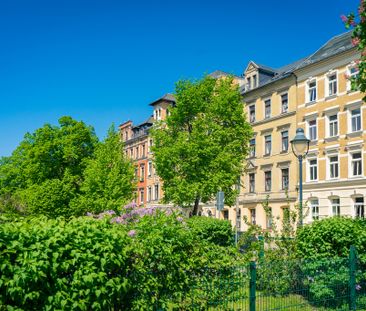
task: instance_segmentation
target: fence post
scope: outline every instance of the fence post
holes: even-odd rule
[[[264,255],[264,238],[263,236],[259,236],[258,239],[260,243],[260,246],[259,259],[263,259]]]
[[[249,311],[256,311],[256,263],[253,261],[251,261],[250,264],[250,275],[249,294]]]
[[[350,293],[349,310],[356,310],[356,250],[354,245],[353,244],[350,248],[349,259],[349,287]]]

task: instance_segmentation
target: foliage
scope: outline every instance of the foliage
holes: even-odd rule
[[[129,272],[131,247],[126,231],[115,226],[111,226],[107,221],[96,221],[92,219],[84,218],[74,219],[69,222],[61,220],[48,220],[44,218],[30,218],[21,221],[4,223],[0,227],[0,251],[2,255],[0,265],[0,305],[4,305],[22,310],[85,310],[89,309],[104,310],[116,303],[122,306],[131,284],[127,276]]]
[[[354,244],[360,255],[365,254],[366,248],[366,220],[354,219],[346,217],[331,217],[320,221],[316,221],[309,225],[307,225],[298,231],[296,239],[298,257],[303,258],[330,257],[338,256],[343,257],[348,257],[350,246]]]
[[[358,9],[358,14],[351,13],[347,16],[343,15],[340,17],[345,24],[346,28],[353,28],[352,38],[352,42],[357,48],[361,53],[360,59],[356,62],[359,70],[359,74],[351,79],[353,89],[358,89],[362,92],[366,92],[366,10],[365,12],[366,4],[366,0],[361,0]]]
[[[219,189],[225,192],[225,204],[233,204],[237,193],[233,187],[241,174],[243,161],[246,157],[248,149],[248,142],[252,135],[251,127],[246,120],[238,87],[231,78],[216,80],[207,76],[201,80],[193,82],[189,81],[179,81],[176,86],[176,105],[170,109],[171,114],[167,117],[166,122],[158,124],[152,132],[154,143],[153,148],[158,175],[164,180],[165,201],[184,207],[190,207],[194,205],[193,215],[197,215],[199,202],[206,202],[212,199]]]
[[[41,218],[10,219],[2,216],[0,230],[0,304],[20,310],[111,310],[133,310],[172,309],[189,310],[195,294],[192,288],[205,277],[207,269],[227,268],[241,263],[239,253],[232,247],[222,247],[199,237],[186,223],[181,216],[154,209],[154,213],[145,213],[124,223],[117,222],[116,218],[123,216],[113,211],[109,211],[93,217],[76,218],[66,221],[61,218],[52,220]],[[135,207],[129,207],[130,212]]]
[[[132,199],[134,171],[131,164],[123,155],[123,146],[119,136],[113,126],[109,129],[107,138],[97,146],[94,154],[94,158],[88,160],[86,168],[83,173],[84,180],[80,190],[81,194],[76,199],[72,201],[72,206],[74,210],[79,209],[90,212],[99,213],[105,210],[112,210],[116,211],[121,209],[124,204]]]
[[[74,197],[80,186],[82,173],[86,166],[86,160],[92,157],[97,140],[94,130],[80,121],[76,121],[69,117],[61,117],[59,121],[59,126],[54,126],[47,124],[36,130],[33,134],[27,133],[22,141],[9,158],[3,158],[0,162],[0,210],[11,210],[27,213],[46,214],[52,216],[57,216],[64,213],[69,207],[69,203]]]
[[[234,233],[230,222],[226,220],[220,220],[210,217],[194,216],[187,220],[187,224],[192,231],[199,239],[203,239],[213,243],[217,245],[224,246],[229,246],[233,244],[233,239]]]
[[[83,215],[86,211],[95,212],[100,212],[107,209],[117,210],[132,197],[133,186],[132,181],[133,175],[131,163],[124,159],[121,144],[117,133],[111,128],[105,141],[99,143],[93,129],[80,121],[76,121],[69,117],[62,117],[59,121],[59,126],[54,126],[47,124],[37,130],[32,134],[26,134],[24,139],[10,157],[0,159],[0,213],[16,213],[36,215],[45,215],[49,217],[55,217],[62,216],[67,217]]]

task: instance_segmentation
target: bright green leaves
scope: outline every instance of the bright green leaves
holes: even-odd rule
[[[176,107],[170,108],[171,114],[166,121],[166,126],[159,124],[153,131],[155,161],[158,173],[164,182],[165,200],[184,207],[191,206],[198,199],[204,202],[211,200],[219,189],[224,190],[227,204],[233,204],[235,193],[233,187],[241,173],[244,159],[247,153],[247,145],[252,133],[250,125],[246,121],[240,94],[238,88],[231,78],[216,80],[209,77],[203,79],[195,82],[187,81],[178,82],[176,88]]]
[[[84,172],[84,181],[81,187],[81,193],[76,200],[71,203],[74,209],[80,208],[82,210],[94,213],[100,213],[106,210],[112,210],[116,211],[121,209],[125,203],[131,200],[134,188],[133,185],[134,172],[131,163],[123,155],[123,146],[121,142],[118,133],[111,127],[105,140],[97,146],[95,153],[95,157],[87,162],[87,167]]]
[[[110,209],[117,210],[132,197],[133,186],[132,182],[133,172],[130,164],[123,156],[122,147],[117,133],[111,128],[105,141],[99,143],[93,129],[82,122],[76,121],[69,117],[62,117],[59,121],[59,126],[46,125],[31,134],[26,134],[24,139],[10,157],[0,159],[0,211],[7,212],[20,212],[24,214],[35,214],[53,217],[63,216],[67,217],[83,215],[88,211],[93,212],[99,212]]]

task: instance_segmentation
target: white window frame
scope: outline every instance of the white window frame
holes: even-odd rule
[[[150,185],[147,189],[147,202],[153,201],[152,200],[152,188]]]
[[[281,132],[281,152],[288,152],[289,148],[289,130],[287,129],[282,131]],[[287,132],[287,147],[288,148],[284,149],[284,138],[283,133],[284,133]]]
[[[271,118],[272,114],[272,102],[271,98],[266,98],[264,101],[264,118],[267,119]],[[267,115],[267,104],[269,101],[269,115]]]
[[[331,209],[331,215],[334,216],[339,216],[341,215],[340,206],[340,198],[338,197],[334,197],[330,199]],[[336,202],[335,204],[335,200],[338,200],[337,204]]]
[[[339,135],[339,128],[340,130],[339,121],[339,117],[338,112],[336,113],[328,114],[326,118],[326,136],[329,138],[334,137],[338,137]],[[336,123],[337,130],[336,135],[331,135],[331,122],[332,124]],[[337,117],[336,121],[331,121],[330,118],[332,117],[335,116]]]
[[[317,198],[312,198],[310,201],[311,216],[312,220],[318,220],[319,218],[319,199]]]
[[[318,93],[317,86],[317,79],[315,78],[309,78],[306,84],[306,101],[307,103],[316,102],[317,100]],[[312,83],[315,82],[315,98],[311,100],[310,91],[310,84]]]
[[[255,175],[257,174],[253,173],[249,173],[248,176],[249,193],[255,193],[255,178],[256,180]],[[252,188],[251,179],[251,175],[255,176],[254,177],[254,183]]]
[[[347,82],[347,91],[351,92],[352,91],[358,91],[356,90],[352,90],[351,78],[354,76],[357,76],[359,74],[359,70],[358,69],[357,73],[351,73],[351,70],[355,68],[359,69],[358,68],[357,64],[354,62],[352,62],[347,68],[347,73],[348,77]]]
[[[336,70],[331,70],[333,71],[329,71],[326,76],[325,91],[325,95],[326,97],[335,96],[338,94],[339,85],[338,80],[338,71]],[[332,77],[335,76],[335,80],[331,83],[334,84],[335,82],[335,88],[336,88],[335,92],[331,94],[330,89],[330,82],[331,84],[330,78]]]
[[[152,173],[152,161],[150,161],[152,160],[148,161],[148,168],[147,173],[148,171],[148,177],[151,177]]]
[[[281,102],[281,113],[287,113],[289,110],[289,93],[287,92],[283,92],[285,93],[280,94]],[[283,102],[283,96],[287,95],[285,96],[287,96],[287,109],[285,110],[282,108],[284,107]]]
[[[318,159],[314,157],[315,158],[308,158],[308,163],[307,161],[308,166],[307,175],[307,181],[310,182],[318,181],[319,175],[318,165],[319,163]],[[316,179],[311,179],[311,171],[313,167],[316,167]],[[310,162],[314,160],[316,160],[316,165],[311,165]]]
[[[266,211],[266,229],[272,229],[273,225],[273,215],[272,208],[270,207],[268,207],[268,214]]]
[[[354,212],[355,218],[365,218],[365,198],[362,196],[355,196],[354,199]],[[359,213],[363,216],[360,217],[356,214],[358,214],[357,211],[359,207],[363,213]],[[356,202],[357,199],[359,199],[362,198],[363,200],[363,202]]]
[[[249,145],[249,157],[251,157],[251,158],[256,156],[256,137],[254,137],[250,140]],[[252,144],[252,141],[254,141],[254,144]]]
[[[353,133],[358,132],[362,130],[362,107],[360,106],[356,106],[358,107],[353,107],[349,109],[349,133]],[[356,111],[354,110],[360,110],[359,118],[360,122],[360,128],[355,130],[353,130],[353,121],[354,117],[352,115],[352,111]]]
[[[308,136],[311,141],[317,141],[318,139],[318,119],[316,118],[311,118],[313,119],[308,119],[307,122],[307,126]],[[313,126],[311,128],[310,123],[310,122],[314,121],[315,121],[315,138],[312,138],[311,135],[311,129]]]
[[[328,179],[339,179],[340,169],[340,159],[338,154],[330,154],[328,157],[328,169],[327,171],[328,175]],[[337,169],[337,176],[333,177],[331,176],[332,166],[333,164]],[[337,157],[337,161],[335,162],[331,162],[331,158],[334,158]]]
[[[272,190],[272,171],[270,170],[266,171],[264,173],[265,188],[265,192],[271,192]],[[267,187],[267,173],[269,173],[269,178],[270,176],[269,182],[270,180],[269,185],[269,190]]]
[[[270,156],[272,153],[272,135],[270,134],[266,135],[264,137],[264,156]],[[269,147],[269,151],[267,154],[267,144],[266,137],[270,137],[269,143],[270,141]]]
[[[255,226],[256,222],[256,210],[257,209],[253,208],[251,209],[250,210],[250,220],[251,224],[254,224]]]
[[[349,153],[349,174],[348,174],[350,178],[355,177],[362,177],[363,175],[364,170],[363,165],[363,154],[362,150],[356,150]],[[361,154],[361,158],[358,160],[356,160],[361,162],[361,174],[357,175],[354,175],[353,172],[353,168],[354,164],[352,163],[357,162],[353,159],[353,155],[358,153]]]
[[[289,167],[282,167],[281,170],[281,190],[289,190],[290,176],[290,171]],[[287,170],[287,187],[288,188],[284,187],[284,180],[283,176],[284,178],[283,171],[286,170]]]

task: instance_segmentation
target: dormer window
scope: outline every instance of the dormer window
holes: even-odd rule
[[[253,88],[256,88],[257,86],[257,75],[253,75]]]
[[[248,90],[251,89],[251,77],[248,77],[247,80],[247,88]]]

